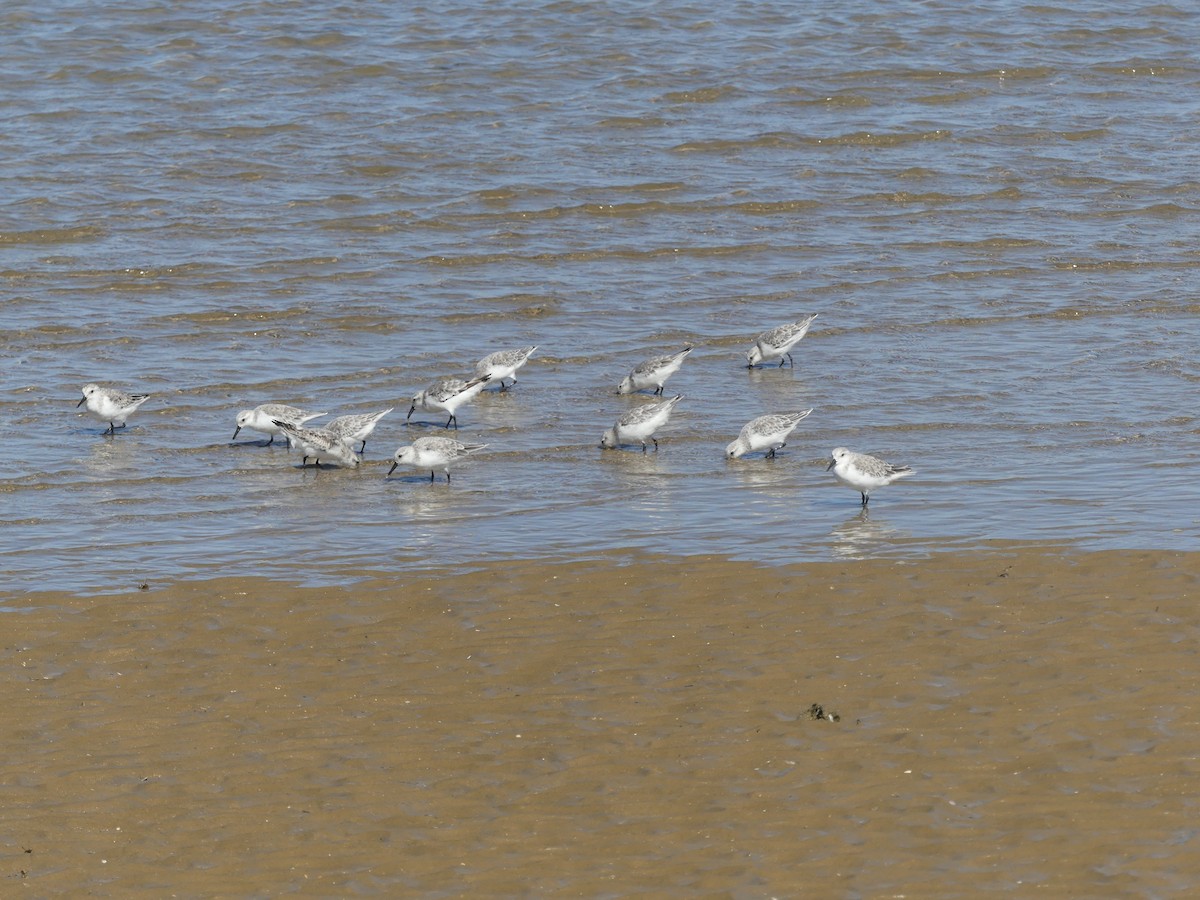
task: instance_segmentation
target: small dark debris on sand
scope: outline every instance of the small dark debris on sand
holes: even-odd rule
[[[808,709],[808,715],[810,719],[819,720],[823,719],[835,722],[840,722],[840,715],[835,712],[826,713],[823,706],[814,702]]]

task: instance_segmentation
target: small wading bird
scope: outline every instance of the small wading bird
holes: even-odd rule
[[[767,450],[766,458],[774,458],[777,450],[786,446],[786,441],[799,422],[813,412],[812,408],[798,413],[770,414],[753,419],[742,428],[737,438],[726,447],[726,457],[732,459],[759,450]]]
[[[357,452],[361,454],[365,452],[366,438],[371,435],[379,421],[395,408],[390,408],[379,413],[363,414],[354,414],[338,417],[329,422],[326,428],[352,445],[356,441],[361,441],[362,445]]]
[[[314,458],[314,465],[319,467],[322,459],[334,461],[346,467],[355,468],[361,463],[350,444],[338,435],[325,428],[313,429],[293,425],[282,420],[277,420],[273,423],[303,454],[302,468],[307,466],[309,457]]]
[[[411,445],[400,447],[394,455],[394,462],[388,473],[389,477],[399,465],[406,465],[421,469],[429,469],[431,483],[435,480],[436,470],[441,469],[446,476],[446,482],[450,482],[450,467],[468,456],[485,448],[486,444],[465,444],[450,438],[438,436],[426,436],[415,439]]]
[[[910,467],[890,464],[876,457],[839,447],[832,451],[832,459],[826,471],[832,469],[839,480],[847,486],[860,492],[863,506],[868,504],[871,491],[890,484],[899,479],[916,473]]]
[[[520,349],[500,351],[488,355],[477,362],[474,371],[475,377],[499,383],[501,392],[508,390],[509,386],[505,382],[505,378],[511,378],[514,386],[517,380],[516,372],[524,366],[537,347],[531,346]]]
[[[692,351],[692,347],[688,346],[683,350],[674,354],[660,356],[640,363],[632,371],[620,384],[617,390],[619,394],[627,394],[653,387],[653,393],[662,396],[666,380],[678,371],[687,355]]]
[[[747,354],[748,368],[779,358],[781,368],[784,364],[785,360],[795,367],[790,351],[808,332],[818,314],[814,314],[798,322],[782,325],[760,334]]]
[[[115,428],[125,428],[127,419],[151,396],[144,394],[130,394],[115,388],[92,383],[88,383],[81,388],[83,396],[77,405],[77,409],[86,403],[88,412],[100,420],[108,422],[108,427],[103,433],[107,435],[115,434]]]
[[[286,437],[284,431],[276,425],[276,421],[281,421],[298,428],[311,420],[326,415],[322,412],[310,412],[289,405],[274,403],[266,403],[252,409],[239,412],[236,419],[236,428],[231,440],[235,440],[242,429],[246,428],[270,435],[270,439],[265,446],[272,446],[275,436]]]
[[[412,404],[406,418],[407,422],[418,407],[429,412],[446,412],[449,417],[444,427],[449,428],[452,423],[457,430],[458,426],[456,414],[458,408],[478,395],[491,376],[484,375],[467,381],[455,378],[443,379],[429,386],[412,397]]]
[[[676,404],[682,399],[682,395],[677,395],[670,400],[638,406],[626,413],[602,436],[601,447],[607,449],[619,448],[622,444],[640,442],[643,453],[647,450],[647,440],[652,441],[657,452],[659,443],[653,436],[656,431],[667,423]]]

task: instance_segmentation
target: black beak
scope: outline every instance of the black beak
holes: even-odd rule
[[[87,398],[85,395],[77,404],[76,408],[78,408],[84,404],[86,402]]]
[[[413,404],[410,408],[410,409],[406,417],[406,421],[409,419],[415,410],[415,404]]]
[[[398,466],[398,462],[393,462],[393,464],[389,470],[388,475],[389,477],[393,473]]]
[[[831,461],[827,467],[826,471],[828,471],[832,469],[836,466],[837,460],[835,459],[833,460],[831,460]]]
[[[237,436],[240,431],[241,426],[240,425],[235,428],[235,431],[231,439],[231,440],[236,439]]]

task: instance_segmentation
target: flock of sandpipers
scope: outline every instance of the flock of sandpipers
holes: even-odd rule
[[[268,403],[238,413],[233,438],[245,427],[269,435],[268,446],[279,436],[303,453],[302,467],[324,461],[357,468],[368,438],[381,418],[393,411],[340,416],[323,427],[306,427],[308,422],[325,414],[282,404]],[[487,384],[496,384],[506,392],[537,347],[495,352],[478,361],[471,377],[441,379],[413,396],[408,418],[418,409],[447,414],[446,428],[457,427],[457,410],[479,394]],[[890,464],[876,457],[839,447],[832,451],[829,467],[842,483],[860,492],[862,505],[868,504],[871,492],[914,473],[910,467]],[[655,433],[667,423],[682,394],[636,407],[622,416],[601,438],[601,446],[610,449],[638,443],[645,453],[649,442],[659,449]],[[423,436],[396,450],[389,476],[400,464],[430,471],[431,482],[440,469],[449,483],[451,466],[488,445],[468,444],[445,436]],[[813,411],[809,409],[798,412],[762,415],[748,422],[725,450],[728,459],[763,450],[772,459],[802,419]],[[78,404],[109,425],[104,434],[113,435],[151,395],[129,393],[111,386],[89,383],[82,388],[83,398]],[[807,334],[816,317],[815,313],[797,322],[783,324],[759,335],[746,356],[748,366],[753,367],[779,360],[779,365],[794,364],[790,351]],[[639,364],[618,386],[619,394],[647,391],[662,396],[666,381],[679,370],[692,348],[688,346],[676,353],[659,356]]]

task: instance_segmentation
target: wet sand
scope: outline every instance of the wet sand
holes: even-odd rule
[[[245,579],[190,583],[103,598],[44,595],[10,600],[3,651],[7,676],[3,879],[8,893],[185,896],[301,895],[851,897],[980,895],[1159,896],[1193,893],[1200,884],[1196,613],[1200,554],[999,549],[987,554],[767,568],[715,559],[645,558],[635,563],[496,564],[485,569],[316,589]]]

